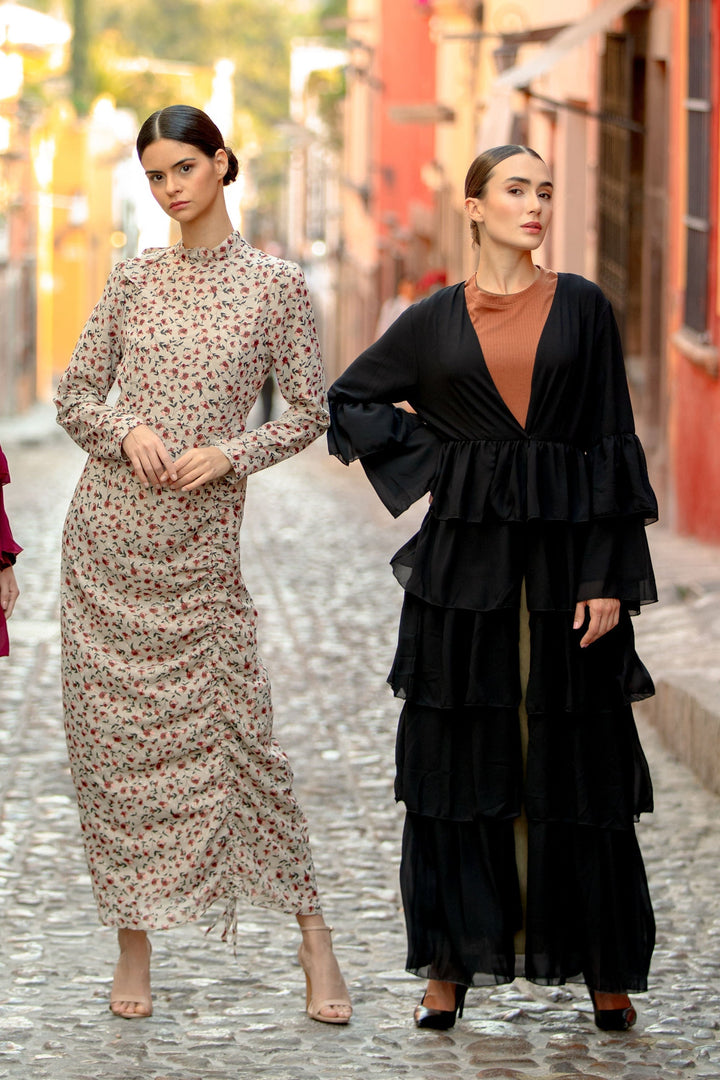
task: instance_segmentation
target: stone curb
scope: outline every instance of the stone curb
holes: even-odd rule
[[[695,675],[689,676],[676,676],[659,680],[656,687],[657,695],[642,706],[643,713],[658,731],[664,744],[677,759],[692,769],[703,785],[715,794],[720,794],[720,687],[715,680]]]

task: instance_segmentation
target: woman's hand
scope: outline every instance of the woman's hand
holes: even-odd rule
[[[0,571],[0,608],[7,619],[12,615],[16,601],[19,595],[19,591],[12,566],[9,566]]]
[[[573,625],[573,629],[578,630],[582,627],[585,619],[585,610],[589,610],[590,618],[587,630],[580,642],[580,647],[584,648],[596,641],[605,634],[616,626],[619,620],[620,603],[618,599],[604,598],[578,602],[576,606]]]
[[[169,485],[173,490],[190,491],[225,475],[231,469],[231,462],[223,452],[214,446],[202,446],[187,450],[178,458],[173,467],[175,475],[169,474],[167,471],[160,476],[163,482],[173,481]]]
[[[177,479],[176,467],[161,438],[149,427],[141,424],[132,429],[122,441],[122,449],[132,465],[136,477],[144,487],[159,487],[171,480]]]

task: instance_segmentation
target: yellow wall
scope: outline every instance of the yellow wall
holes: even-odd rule
[[[77,118],[69,105],[60,103],[50,110],[42,127],[35,134],[33,150],[38,188],[38,396],[43,400],[51,396],[53,386],[66,366],[78,336],[101,291],[112,264],[110,237],[114,227],[112,215],[112,160],[94,155],[89,137],[90,120]]]

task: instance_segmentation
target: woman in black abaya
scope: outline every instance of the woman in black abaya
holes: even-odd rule
[[[398,731],[396,796],[407,806],[400,877],[408,932],[408,970],[430,981],[414,1019],[419,1027],[452,1027],[468,986],[510,982],[517,974],[546,985],[584,978],[591,995],[598,1027],[622,1030],[636,1022],[628,991],[646,990],[655,924],[633,822],[652,807],[652,789],[630,704],[654,693],[651,679],[635,652],[630,616],[657,597],[644,528],[658,513],[632,417],[619,338],[610,304],[596,285],[574,274],[554,273],[533,263],[552,216],[552,183],[546,164],[528,148],[504,145],[475,159],[466,177],[466,209],[479,255],[476,274],[411,307],[331,387],[330,450],[346,463],[359,458],[379,495],[395,516],[429,490],[432,504],[419,532],[393,557],[393,570],[406,591],[390,685],[404,702]],[[408,401],[414,414],[393,405]]]

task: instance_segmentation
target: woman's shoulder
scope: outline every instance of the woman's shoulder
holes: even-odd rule
[[[178,244],[153,247],[148,247],[139,252],[137,255],[125,260],[125,263],[138,263],[143,264],[154,263],[165,257],[169,257],[177,250]]]
[[[258,275],[273,283],[285,283],[292,282],[305,284],[305,277],[303,269],[298,263],[278,256],[256,247],[246,242],[242,250],[238,252],[238,256],[246,267],[253,267]]]
[[[590,305],[608,306],[609,302],[602,290],[596,283],[578,274],[567,272],[557,272],[558,281],[557,288],[564,294],[577,300],[584,301]]]
[[[148,272],[155,269],[163,262],[169,262],[172,257],[173,247],[153,247],[145,249],[135,256],[122,260],[115,264],[108,279],[109,283],[123,284],[127,282],[140,286],[145,282]]]
[[[399,316],[397,321],[404,320],[421,321],[425,320],[430,321],[452,314],[458,305],[464,306],[464,282],[458,282],[441,288],[427,296],[419,299],[412,304]]]
[[[464,293],[465,281],[460,281],[437,289],[427,296],[422,298],[416,302],[416,307],[424,306],[428,311],[436,307],[440,308],[452,304],[457,295]]]

